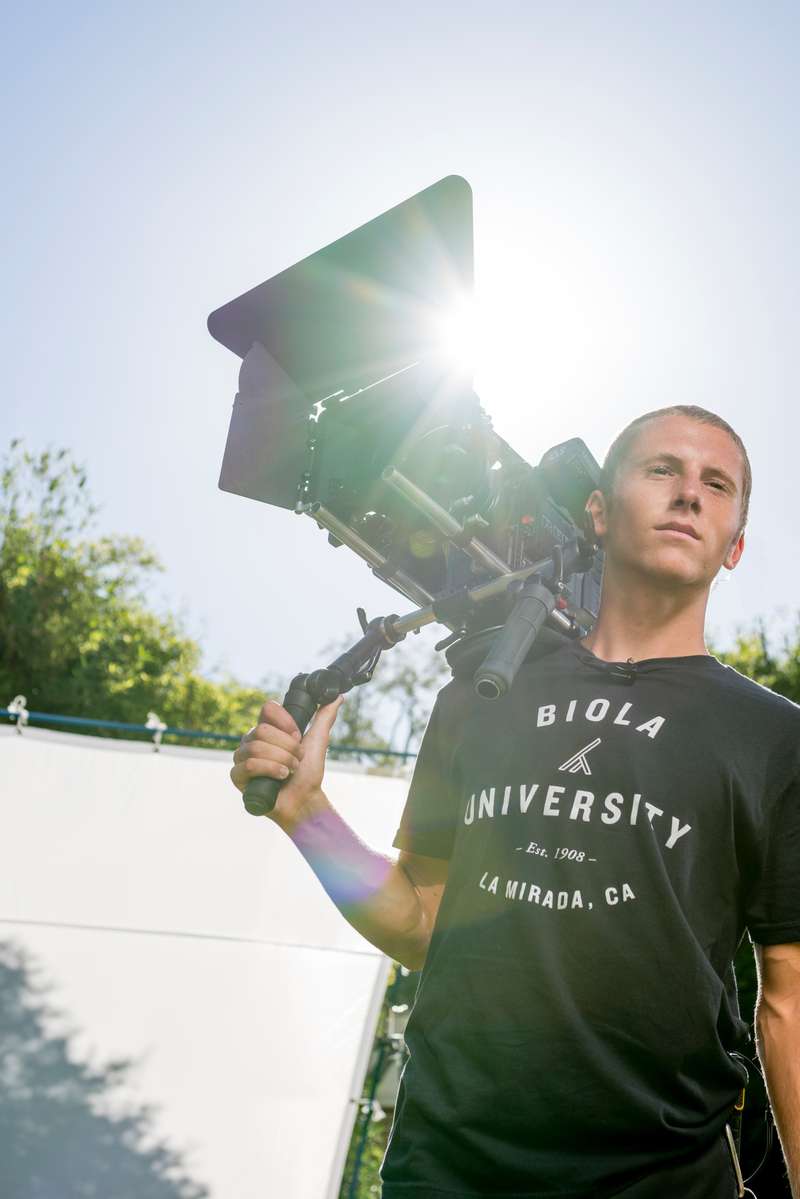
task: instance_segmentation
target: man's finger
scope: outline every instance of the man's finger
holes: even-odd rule
[[[284,780],[291,774],[290,768],[277,762],[260,758],[253,758],[237,764],[230,770],[230,777],[235,786],[243,792],[248,782],[253,778],[262,777],[273,778]]]
[[[271,724],[261,722],[247,733],[240,741],[240,747],[245,749],[252,745],[274,745],[288,750],[294,753],[298,752],[300,748],[300,743],[296,736],[291,735]]]
[[[233,759],[235,764],[244,763],[256,759],[262,759],[287,765],[292,771],[299,768],[302,755],[302,748],[297,742],[291,742],[289,746],[282,746],[262,741],[253,741],[246,744],[240,745],[234,752]]]
[[[259,719],[259,723],[268,723],[294,737],[300,739],[300,731],[295,721],[288,711],[277,701],[270,700],[265,702],[262,707]]]

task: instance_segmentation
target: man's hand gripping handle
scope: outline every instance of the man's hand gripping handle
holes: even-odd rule
[[[261,722],[243,738],[234,758],[236,764],[231,772],[232,781],[243,790],[244,805],[248,813],[257,816],[270,815],[275,807],[281,789],[290,782],[305,789],[312,789],[321,785],[329,728],[323,729],[329,723],[332,727],[339,705],[339,700],[319,710],[325,713],[323,720],[314,722],[314,730],[321,726],[310,747],[314,750],[306,760],[306,746],[302,736],[317,708],[317,702],[306,688],[307,675],[299,674],[292,681],[281,706],[271,702],[262,709]],[[324,736],[324,744],[320,743],[320,735]],[[259,777],[251,777],[256,771]]]

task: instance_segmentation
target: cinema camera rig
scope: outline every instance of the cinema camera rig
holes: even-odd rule
[[[283,702],[303,732],[317,708],[370,679],[382,653],[428,623],[440,622],[450,633],[436,648],[445,650],[453,672],[473,672],[477,694],[489,700],[505,694],[543,626],[549,636],[582,637],[592,628],[599,602],[603,560],[585,511],[586,500],[601,478],[598,465],[581,439],[574,438],[547,451],[536,468],[529,465],[493,429],[472,388],[470,376],[451,361],[441,343],[442,320],[469,295],[472,285],[472,199],[466,180],[450,176],[210,314],[210,333],[243,359],[219,482],[219,488],[307,516],[327,532],[330,545],[350,547],[386,583],[417,606],[414,611],[369,619],[358,609],[362,637],[327,667],[295,676]],[[263,816],[273,808],[281,782],[263,778],[248,783],[243,801],[248,812]]]

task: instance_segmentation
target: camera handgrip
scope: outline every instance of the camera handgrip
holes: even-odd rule
[[[555,595],[542,583],[532,582],[525,585],[510,616],[501,630],[483,663],[476,672],[473,679],[476,692],[485,699],[495,699],[507,693],[532,644],[555,605]]]
[[[244,806],[247,812],[255,816],[266,816],[273,810],[282,787],[287,780],[262,777],[250,781],[245,788],[243,795]],[[299,674],[292,681],[284,697],[283,705],[295,721],[302,736],[318,706],[317,702],[306,688],[307,674]]]
[[[264,777],[260,777],[250,781],[247,785],[243,794],[244,807],[249,814],[256,816],[264,816],[269,814],[275,806],[279,792],[285,780]]]

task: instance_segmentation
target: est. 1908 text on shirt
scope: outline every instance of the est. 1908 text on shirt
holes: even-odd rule
[[[475,697],[470,680],[455,679],[439,695],[421,749],[395,846],[450,862],[447,882],[406,1036],[410,1051],[382,1173],[385,1199],[453,1199],[472,1195],[532,1199],[601,1199],[711,1143],[728,1121],[744,1076],[729,1052],[743,1047],[745,1028],[739,1014],[731,959],[746,929],[757,943],[800,941],[800,709],[704,654],[639,662],[628,684],[577,643],[563,642],[524,665],[507,697],[491,702]]]

